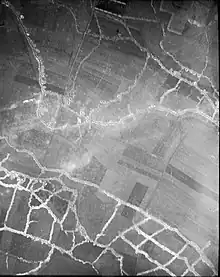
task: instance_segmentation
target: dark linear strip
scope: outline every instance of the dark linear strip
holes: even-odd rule
[[[35,80],[28,77],[22,76],[20,75],[16,75],[14,79],[14,81],[24,84],[28,86],[32,86],[36,87],[40,89],[40,85],[39,85],[38,81]],[[64,94],[64,89],[63,89],[52,84],[46,84],[46,89],[60,94]]]
[[[137,182],[134,187],[129,197],[128,202],[139,207],[145,196],[147,192],[148,188],[148,187],[138,182]]]
[[[120,165],[127,167],[127,168],[137,172],[138,173],[145,176],[149,176],[148,177],[157,181],[160,179],[160,176],[157,176],[153,174],[142,169],[136,167],[122,160],[119,160],[118,163]]]
[[[218,202],[219,201],[219,197],[218,194],[199,183],[183,172],[170,164],[166,167],[166,173],[173,176],[173,177],[186,185],[197,192],[198,193],[202,193],[206,195],[208,197]]]
[[[27,77],[20,75],[16,75],[14,79],[14,81],[24,84],[28,86],[32,86],[36,87],[40,89],[40,87],[39,83],[35,80],[28,77]]]
[[[64,89],[63,89],[52,84],[46,84],[47,91],[48,90],[50,90],[59,94],[60,94],[64,95],[64,91],[65,93]]]
[[[145,150],[140,148],[133,145],[128,145],[128,146],[123,152],[123,156],[124,156],[135,161],[140,164],[142,164],[148,167],[152,168],[161,172],[163,172],[165,168],[163,161],[158,158],[151,155],[146,151]]]
[[[104,11],[110,12],[116,15],[123,15],[125,11],[126,6],[123,2],[123,4],[118,2],[110,1],[102,1],[104,2],[100,2],[100,4],[99,4],[95,7],[99,9],[104,12],[106,12]]]

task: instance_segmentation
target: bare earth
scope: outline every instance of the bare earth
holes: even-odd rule
[[[214,1],[106,1],[34,1],[12,1],[2,1],[0,18],[3,23],[0,27],[0,264],[1,274],[86,275],[213,276],[218,274],[219,216],[219,128],[218,10]]]

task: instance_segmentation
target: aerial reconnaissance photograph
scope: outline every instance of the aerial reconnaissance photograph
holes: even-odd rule
[[[0,275],[24,275],[175,276],[217,276],[219,255],[219,76],[218,2],[213,0],[177,1],[149,0],[0,0]]]

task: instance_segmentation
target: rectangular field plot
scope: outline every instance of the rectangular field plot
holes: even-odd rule
[[[137,162],[144,165],[157,170],[159,171],[163,171],[164,169],[164,165],[162,161],[155,157],[149,154],[145,151],[144,150],[132,145],[130,145],[124,150],[123,155],[124,156],[136,161]]]

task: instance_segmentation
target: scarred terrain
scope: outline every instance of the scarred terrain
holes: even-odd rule
[[[1,274],[86,275],[213,276],[218,275],[219,213],[219,113],[218,22],[217,4],[213,1],[75,1],[5,1],[1,3],[0,18],[3,22],[0,28],[0,264]]]

